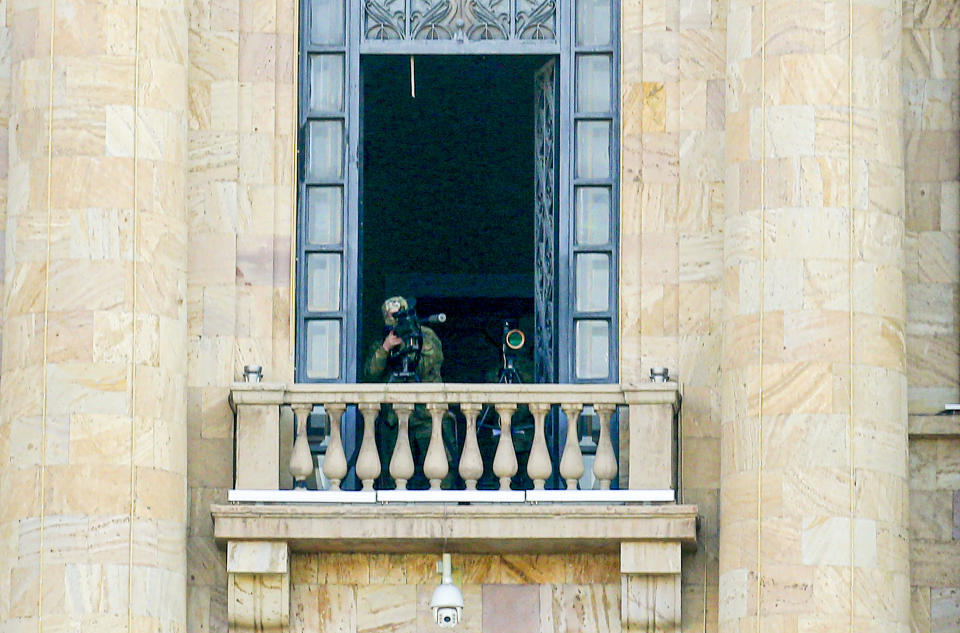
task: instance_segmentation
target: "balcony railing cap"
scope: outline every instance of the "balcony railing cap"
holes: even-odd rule
[[[235,412],[238,405],[278,405],[283,404],[287,385],[283,383],[263,383],[234,382],[231,386],[230,403]]]
[[[682,387],[678,382],[669,381],[667,382],[657,382],[625,383],[620,385],[623,391],[626,404],[671,404],[678,408],[682,395]]]
[[[402,400],[412,403],[422,403],[442,401],[462,404],[473,403],[510,402],[558,404],[669,404],[678,406],[680,398],[680,385],[675,382],[651,383],[597,384],[404,383],[303,383],[299,384],[234,382],[231,391],[231,405],[266,405],[332,403],[377,403]]]

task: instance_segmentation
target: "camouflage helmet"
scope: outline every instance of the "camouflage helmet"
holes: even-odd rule
[[[396,312],[403,311],[408,309],[408,303],[404,297],[400,296],[395,296],[387,299],[383,302],[381,309],[383,317],[384,323],[391,326],[396,324],[396,322],[392,315]]]

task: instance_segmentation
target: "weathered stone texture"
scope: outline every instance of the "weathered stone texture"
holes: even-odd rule
[[[820,630],[852,622],[855,629],[905,630],[909,614],[907,543],[905,295],[902,282],[903,178],[900,90],[900,3],[786,3],[748,0],[730,2],[727,24],[726,163],[726,220],[724,228],[724,341],[722,379],[720,586],[720,630]]]
[[[244,364],[262,364],[266,380],[291,381],[293,369],[290,353],[290,270],[296,131],[296,107],[294,87],[297,3],[293,0],[261,1],[194,0],[189,3],[189,127],[187,183],[190,232],[187,297],[189,378],[187,393],[191,467],[189,479],[192,520],[189,537],[192,549],[206,551],[213,547],[209,516],[206,512],[212,500],[225,498],[225,490],[232,485],[233,418],[227,402],[230,383],[241,375]],[[191,561],[188,622],[190,630],[222,630],[227,616],[223,583],[200,570],[205,565],[223,565],[222,560]]]
[[[904,0],[901,15],[887,2],[766,4],[766,68],[759,63],[759,4],[725,0],[622,0],[621,379],[644,380],[651,365],[666,365],[683,383],[684,501],[699,505],[703,520],[698,549],[682,559],[683,631],[716,631],[719,610],[754,625],[756,541],[765,560],[764,625],[797,627],[799,611],[811,611],[808,628],[850,609],[848,564],[855,567],[854,587],[883,586],[901,599],[907,503],[903,493],[901,411],[934,412],[960,397],[960,248],[960,11],[955,0]],[[0,428],[3,490],[43,490],[45,567],[39,571],[41,496],[5,495],[0,521],[0,615],[33,627],[40,594],[48,623],[61,623],[56,609],[102,613],[85,621],[100,631],[126,627],[127,556],[145,571],[134,590],[153,597],[133,619],[144,628],[185,608],[190,631],[224,631],[227,603],[224,558],[213,542],[208,508],[231,486],[232,419],[227,388],[247,362],[262,364],[267,380],[292,380],[290,259],[295,169],[296,0],[153,0],[141,3],[139,61],[133,3],[59,0],[52,43],[48,3],[0,1],[0,148],[0,226],[7,245],[0,261],[5,293]],[[429,587],[437,581],[430,557],[294,556],[294,618],[301,630],[424,630]],[[464,628],[475,632],[505,616],[487,604],[503,590],[537,613],[537,621],[505,618],[520,630],[614,630],[616,565],[592,557],[464,557],[456,562],[469,604]],[[956,438],[912,441],[909,512],[913,631],[940,633],[958,628],[960,470]],[[898,615],[858,589],[853,609],[897,621]],[[857,22],[852,77],[847,57],[847,10]],[[182,582],[182,551],[187,553],[189,597],[162,593]],[[151,499],[154,490],[182,491],[188,481],[188,507],[175,496]],[[854,205],[854,261],[849,260],[849,201]],[[748,518],[718,530],[721,496],[725,515]],[[758,440],[764,445],[765,475],[758,479]],[[76,481],[94,478],[99,486],[79,490]],[[138,239],[136,276],[129,251]],[[755,521],[761,485],[763,524]],[[835,548],[852,537],[852,555]],[[902,59],[902,78],[886,65]],[[47,108],[55,94],[51,138]],[[189,520],[186,547],[176,539]],[[47,191],[50,142],[53,187]],[[719,578],[722,545],[728,573]],[[52,45],[55,85],[48,85]]]
[[[960,234],[960,167],[957,148],[960,133],[960,6],[950,0],[906,0],[903,4],[903,88],[906,183],[905,254],[907,371],[911,414],[938,413],[945,404],[958,401],[960,381],[960,312],[957,297],[960,268],[957,245]],[[945,633],[959,627],[957,594],[960,582],[960,511],[957,500],[960,495],[960,446],[955,436],[911,438],[910,447],[910,498],[911,630],[917,633]]]
[[[956,3],[949,0],[908,0],[903,7],[903,82],[906,216],[905,223],[905,279],[907,294],[907,329],[908,375],[911,413],[936,413],[948,402],[955,402],[960,396],[960,349],[957,344],[960,334],[956,292],[960,278],[960,261],[957,244],[960,236],[960,161],[956,148],[960,140],[960,18]]]
[[[912,631],[919,633],[944,633],[957,629],[960,610],[960,508],[960,436],[944,436],[912,437],[910,445],[910,553],[912,590],[911,613]]]
[[[163,0],[133,4],[77,0],[72,2],[3,3],[12,47],[3,56],[4,98],[3,179],[9,159],[12,196],[5,199],[6,225],[4,326],[19,335],[6,341],[0,397],[0,463],[5,499],[25,497],[5,507],[0,576],[0,618],[5,626],[42,615],[45,626],[67,630],[139,628],[182,632],[185,625],[186,437],[185,414],[186,354],[186,231],[184,193],[186,134],[186,22],[181,1]]]
[[[668,0],[658,3],[622,0],[621,112],[622,117],[620,237],[621,241],[620,302],[621,379],[626,382],[648,380],[650,366],[666,366],[685,386],[682,416],[684,501],[699,506],[704,520],[697,552],[684,558],[683,583],[684,612],[691,614],[684,624],[687,631],[715,631],[717,619],[717,591],[720,406],[719,374],[721,345],[724,188],[726,0]]]
[[[531,556],[453,555],[453,579],[462,591],[465,603],[462,622],[457,629],[475,633],[557,633],[573,631],[620,633],[620,569],[617,555],[571,555]],[[435,623],[429,605],[431,594],[440,580],[436,570],[437,555],[356,555],[295,553],[291,560],[291,633],[305,633],[318,630],[351,633],[385,631],[409,632],[442,631]]]

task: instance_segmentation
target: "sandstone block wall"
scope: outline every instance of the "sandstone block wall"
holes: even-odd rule
[[[682,426],[684,502],[698,505],[704,518],[697,553],[685,555],[682,575],[685,631],[715,630],[717,614],[718,496],[720,477],[720,374],[724,189],[724,76],[727,0],[622,0],[621,123],[622,128],[620,313],[621,379],[626,382],[648,380],[650,366],[665,365],[684,383]]]
[[[960,395],[960,365],[957,361],[960,336],[957,311],[960,264],[958,257],[958,237],[960,229],[960,156],[957,149],[960,142],[960,9],[956,3],[943,0],[906,0],[903,5],[903,86],[905,169],[905,277],[907,305],[906,343],[908,358],[908,384],[911,413],[937,413],[948,402],[955,402]]]
[[[144,412],[158,381],[170,385],[163,416],[187,416],[189,461],[178,465],[168,447],[184,441],[174,430],[145,417],[137,430],[155,434],[138,445],[139,465],[167,463],[168,474],[188,468],[188,631],[225,631],[226,577],[222,552],[215,547],[207,508],[229,489],[233,422],[226,401],[229,385],[248,361],[262,364],[268,380],[292,378],[290,255],[294,203],[296,2],[292,0],[192,0],[182,3],[140,0],[146,13],[187,7],[187,55],[166,59],[178,46],[175,19],[151,19],[158,31],[142,32],[142,46],[165,61],[142,64],[141,115],[133,144],[134,33],[128,1],[56,0],[61,16],[54,39],[63,63],[56,68],[53,140],[61,175],[82,164],[94,187],[71,177],[54,206],[55,263],[66,273],[89,271],[58,282],[46,352],[56,367],[49,376],[81,415],[49,414],[48,459],[71,481],[92,476],[106,439],[121,436],[132,400],[131,355],[120,352],[137,340]],[[725,64],[730,49],[745,43],[728,32],[728,0],[622,0],[622,167],[621,366],[624,380],[645,380],[649,365],[666,365],[685,385],[683,420],[685,501],[698,504],[704,517],[699,550],[683,558],[684,631],[714,631],[717,625],[721,346],[726,137]],[[960,218],[960,9],[956,0],[904,0],[902,7],[902,88],[905,185],[904,250],[906,375],[911,413],[934,412],[960,397],[960,324],[957,295]],[[37,360],[43,352],[37,263],[45,257],[37,232],[44,228],[50,49],[48,3],[0,2],[0,103],[0,231],[6,231],[3,369],[0,432],[3,490],[39,489]],[[956,630],[960,562],[955,438],[914,438],[911,442],[910,554],[914,631]],[[37,518],[39,497],[3,509],[1,539],[0,614],[29,613],[32,590],[69,570],[87,586],[124,586],[119,567],[97,569],[77,548],[81,538],[69,521],[44,533],[60,551],[47,573],[18,572],[19,519]],[[156,265],[158,285],[142,288],[140,305],[171,279],[186,308],[152,303],[133,320],[131,282],[126,275],[102,271],[128,269],[129,219],[134,206],[142,212],[145,240],[141,272]],[[489,575],[470,583],[482,602],[484,587],[532,596],[535,584],[542,614],[545,587],[582,586],[565,572],[549,577]],[[152,517],[143,523],[148,560],[182,565],[182,548],[160,538]],[[94,521],[93,537],[120,549],[124,518]],[[186,89],[188,128],[184,159],[171,102]],[[775,273],[779,290],[770,300],[787,302],[795,295],[796,271],[787,267]],[[824,90],[842,80],[833,64],[787,67],[787,73],[815,69]],[[178,186],[186,190],[186,218],[164,224]],[[186,287],[182,272],[153,257],[158,251],[187,257]],[[181,333],[185,320],[187,369],[171,359]],[[746,171],[737,195],[760,189],[756,173]],[[132,204],[134,152],[138,156],[140,203]],[[813,131],[839,138],[830,119],[819,119]],[[802,292],[830,289],[827,270]],[[164,165],[186,159],[186,183]],[[83,278],[108,280],[77,298]],[[118,475],[114,489],[129,501],[129,479]],[[87,6],[93,11],[75,23],[63,16]],[[22,411],[11,404],[15,392],[33,404]],[[100,190],[116,192],[117,200],[93,200]],[[836,181],[827,181],[824,193],[843,194]],[[840,14],[845,3],[815,4]],[[119,418],[94,408],[124,409]],[[129,474],[129,457],[113,465]],[[770,195],[790,195],[770,182]],[[585,587],[614,581],[582,580]],[[101,387],[80,383],[81,373]]]
[[[960,630],[960,429],[956,429],[952,437],[913,437],[910,444],[910,555],[912,590],[911,599],[912,632],[921,633],[944,633]]]
[[[453,555],[453,580],[462,590],[465,603],[462,622],[456,629],[473,633],[565,633],[574,631],[616,633],[620,632],[620,572],[618,555],[569,555],[535,556]],[[440,556],[407,555],[293,554],[291,565],[291,633],[335,630],[344,633],[419,633],[444,630],[436,625],[428,603],[439,580],[435,565]]]
[[[907,378],[911,414],[938,413],[945,404],[958,401],[960,320],[958,312],[958,239],[960,228],[960,29],[960,4],[938,0],[906,0],[903,4],[903,92],[905,164],[905,257]],[[951,436],[926,436],[910,437],[910,558],[912,593],[912,631],[919,633],[943,633],[960,629],[960,474],[960,428]],[[910,418],[912,424],[932,419],[918,416]]]
[[[189,382],[187,387],[190,503],[188,617],[192,631],[226,629],[226,574],[223,554],[213,542],[209,505],[226,500],[226,490],[232,486],[233,417],[227,401],[230,383],[240,378],[244,364],[262,364],[265,380],[290,381],[293,374],[290,275],[291,229],[295,212],[294,189],[296,129],[295,70],[297,3],[293,0],[193,0],[187,3],[189,18],[189,120],[188,203],[190,230],[189,282],[187,286]]]
[[[684,631],[713,631],[717,625],[718,494],[720,478],[720,326],[722,319],[722,222],[724,203],[723,165],[725,146],[724,65],[728,43],[726,0],[654,1],[622,0],[622,237],[625,256],[621,268],[621,364],[624,380],[645,379],[649,365],[665,364],[684,382],[684,488],[687,501],[698,504],[704,516],[700,550],[684,557]],[[297,44],[294,36],[271,40],[271,20],[293,9],[286,3],[191,1],[191,130],[190,197],[193,261],[189,292],[191,347],[191,454],[198,464],[229,463],[229,414],[224,402],[227,386],[246,360],[264,363],[267,376],[284,376],[293,371],[289,355],[289,275],[274,274],[275,294],[269,327],[265,322],[265,294],[252,302],[248,276],[237,273],[243,231],[275,236],[274,269],[278,272],[286,250],[282,188],[260,214],[266,189],[241,185],[241,83],[241,64],[260,78],[260,103],[270,102],[270,62],[281,70]],[[957,387],[950,375],[960,363],[955,346],[957,311],[952,280],[924,292],[912,289],[914,262],[919,276],[920,242],[913,240],[912,209],[908,192],[905,242],[906,252],[908,383],[914,409],[924,380],[941,390],[928,400],[937,403]],[[206,504],[223,496],[223,470],[198,468],[191,478],[191,621],[217,627],[223,623],[223,570],[212,542]],[[910,86],[913,29],[933,69],[948,69],[954,61],[950,40],[956,16],[953,0],[904,4],[904,87]],[[915,344],[927,321],[934,322],[937,349],[932,362]],[[942,217],[954,218],[951,178],[942,180]],[[936,268],[951,260],[949,235],[928,235],[925,240],[943,244],[947,254],[932,259]],[[953,74],[937,75],[941,93],[949,83],[951,114],[957,82]],[[284,73],[277,70],[273,95],[284,95]],[[282,133],[283,110],[274,113],[274,127]],[[912,176],[909,141],[906,164],[908,184]],[[905,115],[905,138],[911,139],[910,114]],[[940,28],[936,42],[924,29]],[[917,374],[941,374],[931,383]],[[278,41],[276,56],[271,56],[272,41]],[[260,341],[257,353],[251,353],[253,340]],[[273,367],[262,359],[273,356]]]

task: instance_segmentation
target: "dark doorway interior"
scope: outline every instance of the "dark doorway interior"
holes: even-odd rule
[[[533,349],[534,201],[534,74],[549,58],[534,56],[420,56],[415,59],[416,98],[411,96],[410,58],[405,56],[366,56],[362,58],[363,94],[363,150],[361,212],[361,288],[362,304],[361,357],[382,337],[379,307],[384,297],[402,293],[415,300],[421,317],[440,310],[450,315],[447,324],[435,328],[444,345],[443,378],[449,382],[485,382],[497,373],[502,318],[518,318],[528,337],[527,349]]]

